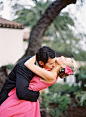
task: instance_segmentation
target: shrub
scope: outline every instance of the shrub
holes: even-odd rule
[[[86,92],[82,91],[84,92],[77,92],[75,98],[79,106],[81,106],[86,107]]]
[[[77,80],[81,81],[81,88],[84,90],[86,90],[86,66],[81,66],[78,70],[76,74],[75,75],[77,79]]]
[[[41,103],[40,108],[48,108],[49,106],[50,101],[49,98],[45,92],[44,91],[41,95],[42,99],[42,105]]]
[[[53,86],[49,88],[49,93],[46,94],[44,91],[41,96],[43,100],[42,105],[41,103],[41,108],[50,108],[51,112],[50,110],[51,113],[50,113],[52,117],[59,117],[60,114],[62,117],[62,112],[66,112],[67,108],[68,108],[68,104],[72,103],[71,102],[70,96],[69,98],[67,95],[65,95],[61,96],[60,89],[62,85],[60,83],[59,86],[56,82],[56,84],[53,85],[55,86],[51,85]],[[57,105],[55,108],[53,104]],[[56,89],[57,90],[59,90],[58,94],[57,92]],[[63,87],[61,90],[62,92]],[[68,84],[67,87],[69,87]],[[54,90],[55,87],[56,90]],[[50,105],[51,103],[52,105],[53,106]]]
[[[57,96],[53,96],[53,102],[58,104],[58,107],[53,109],[54,108],[50,108],[52,117],[57,117],[62,116],[62,112],[63,113],[64,111],[65,113],[68,108],[68,104],[72,103],[71,102],[70,97],[66,96],[67,95],[62,96],[59,94],[55,95]]]
[[[8,64],[7,67],[9,69],[11,69],[15,66],[12,64]]]
[[[77,91],[81,91],[81,89],[77,84],[76,86],[74,85],[70,86],[70,85],[66,83],[62,84],[56,83],[55,84],[49,87],[49,91],[52,93],[60,93],[62,95],[66,94],[70,94],[73,95],[71,94]]]

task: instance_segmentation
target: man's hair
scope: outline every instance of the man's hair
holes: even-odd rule
[[[36,59],[39,64],[39,61],[42,61],[45,65],[47,63],[49,58],[51,58],[51,59],[55,58],[55,51],[49,47],[45,46],[44,46],[40,48],[36,54]]]

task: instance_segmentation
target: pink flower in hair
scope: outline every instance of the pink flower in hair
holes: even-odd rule
[[[65,74],[69,75],[73,74],[73,72],[71,68],[72,67],[66,67],[65,70]]]

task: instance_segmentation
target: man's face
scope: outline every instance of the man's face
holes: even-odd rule
[[[43,67],[47,69],[53,69],[53,68],[55,65],[55,58],[51,59],[50,57],[48,60],[48,61]]]

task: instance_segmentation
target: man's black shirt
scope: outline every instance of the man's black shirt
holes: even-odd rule
[[[30,57],[28,57],[22,60],[18,63],[16,64],[14,68],[13,68],[6,81],[2,89],[1,88],[0,97],[0,105],[7,99],[8,95],[9,92],[16,87],[16,93],[18,98],[24,100],[33,101],[33,102],[37,101],[37,100],[39,96],[39,92],[33,91],[28,89],[30,81],[33,77],[34,75],[34,73],[27,68],[24,64]]]

